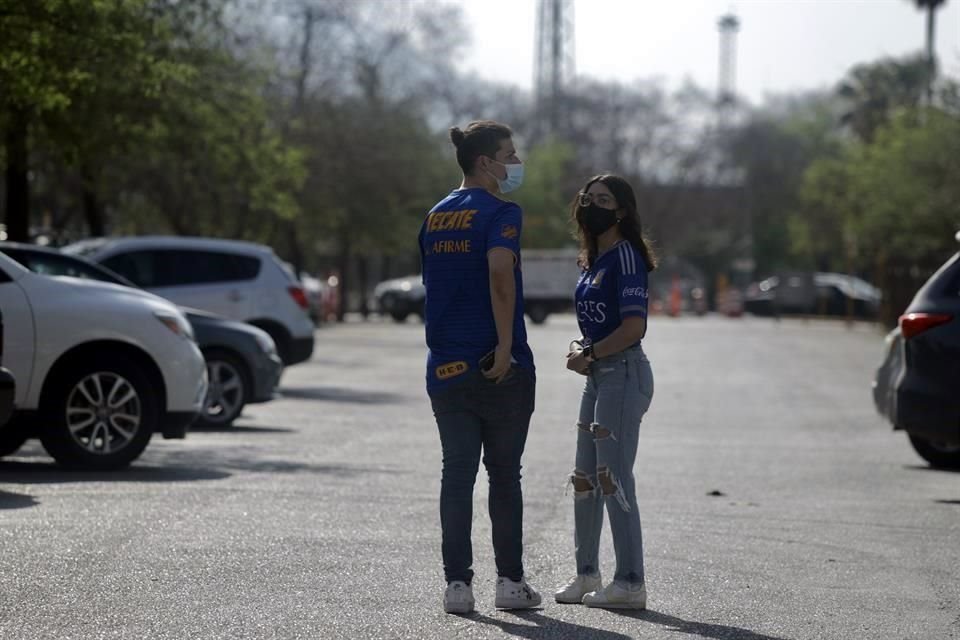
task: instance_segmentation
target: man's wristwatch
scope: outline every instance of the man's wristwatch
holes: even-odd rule
[[[594,352],[594,345],[590,344],[582,349],[581,354],[588,363],[593,363],[596,359]]]

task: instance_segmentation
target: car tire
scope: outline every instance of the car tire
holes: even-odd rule
[[[908,433],[911,444],[917,453],[933,467],[949,469],[960,469],[960,445],[949,445],[942,443],[937,443]]]
[[[398,310],[396,311],[391,311],[390,315],[396,323],[401,323],[405,322],[409,314],[406,310],[402,311]]]
[[[251,394],[253,387],[248,367],[241,357],[228,351],[219,349],[204,352],[209,382],[208,391],[203,410],[197,419],[196,426],[206,428],[229,428],[241,414]]]
[[[32,425],[15,414],[6,425],[0,428],[0,458],[14,454],[22,447],[32,434]]]
[[[527,314],[535,325],[540,325],[544,324],[549,314],[545,306],[541,304],[534,304],[527,310]]]
[[[52,380],[44,395],[43,409],[40,416],[40,439],[45,450],[63,467],[91,470],[113,470],[125,467],[142,454],[159,423],[161,410],[149,377],[130,360],[118,358],[100,358],[72,366]]]

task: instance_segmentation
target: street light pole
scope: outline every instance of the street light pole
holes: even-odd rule
[[[928,70],[926,94],[928,106],[933,104],[933,84],[936,72],[934,47],[935,35],[935,15],[937,10],[941,5],[945,4],[946,0],[915,0],[916,7],[927,10],[926,41],[926,51]]]

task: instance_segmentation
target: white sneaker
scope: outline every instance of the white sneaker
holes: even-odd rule
[[[496,587],[495,607],[499,609],[521,609],[537,607],[541,604],[542,599],[539,593],[528,584],[524,578],[516,582],[504,577],[498,577]]]
[[[556,592],[555,597],[556,602],[564,604],[580,604],[586,594],[601,589],[602,583],[600,575],[593,576],[587,575],[578,575],[569,581],[566,586]]]
[[[646,592],[645,585],[631,586],[628,590],[612,581],[606,588],[584,595],[582,603],[588,607],[634,609],[646,609]]]
[[[443,602],[445,613],[467,614],[474,610],[475,602],[471,587],[462,581],[453,581],[448,585],[444,594]]]

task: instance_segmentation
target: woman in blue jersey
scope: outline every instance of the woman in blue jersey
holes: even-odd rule
[[[589,180],[572,205],[572,216],[577,225],[582,273],[575,294],[578,323],[583,337],[578,348],[567,356],[567,368],[587,377],[581,401],[575,468],[571,478],[574,491],[576,576],[554,595],[557,602],[599,607],[644,609],[646,601],[641,525],[636,499],[633,467],[637,453],[640,422],[654,395],[652,370],[640,344],[647,328],[648,274],[655,266],[653,255],[643,236],[633,188],[621,177],[603,174]],[[613,579],[603,588],[598,555],[605,504],[616,554],[616,571]]]

